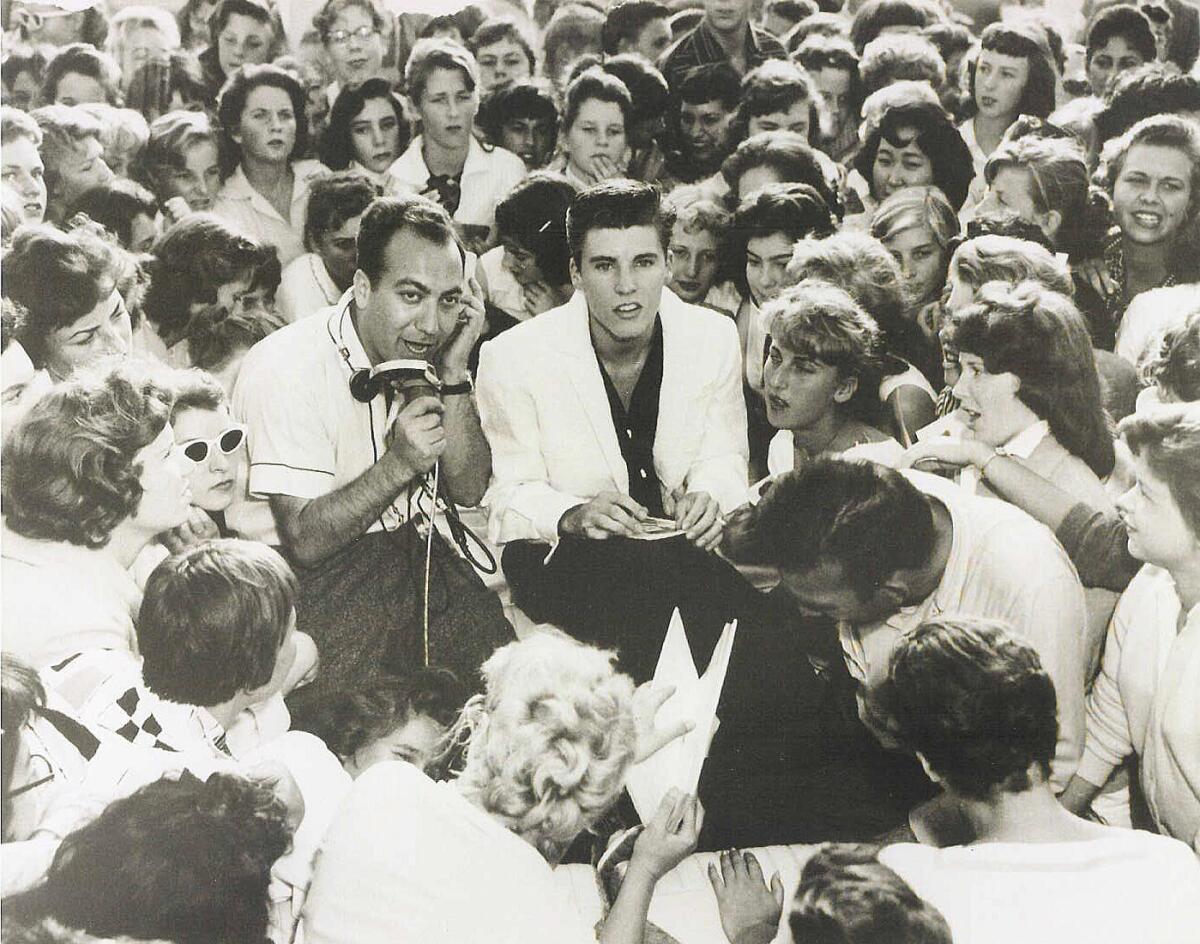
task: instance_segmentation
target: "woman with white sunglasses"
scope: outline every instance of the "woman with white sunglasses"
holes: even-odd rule
[[[226,524],[225,515],[238,493],[245,488],[246,428],[233,420],[224,390],[214,377],[204,370],[179,371],[174,387],[175,399],[170,418],[176,444],[190,463],[189,479],[193,512],[198,512],[178,536],[186,542],[189,532],[196,532],[198,537],[237,537]]]

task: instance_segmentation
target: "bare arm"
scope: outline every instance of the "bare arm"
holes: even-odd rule
[[[447,494],[458,504],[466,506],[478,505],[486,491],[492,471],[490,447],[482,430],[473,395],[447,395],[443,401],[445,409],[446,446],[442,455],[441,476],[445,484]],[[465,371],[460,377],[450,376],[442,378],[445,384],[454,384],[468,379]]]
[[[441,474],[445,481],[447,494],[458,504],[474,506],[480,502],[488,486],[492,471],[490,446],[482,430],[474,398],[471,394],[451,394],[443,399],[446,443],[442,457]],[[439,363],[440,378],[445,385],[456,385],[470,380],[467,364],[472,349],[487,327],[482,288],[474,278],[468,280],[458,326]]]
[[[389,451],[359,477],[330,493],[315,499],[307,499],[284,495],[270,495],[270,504],[282,543],[301,564],[312,565],[347,546],[363,534],[417,474]]]
[[[960,440],[936,438],[915,445],[906,451],[902,466],[920,468],[923,461],[930,460],[959,466],[974,465],[991,488],[1000,496],[1023,510],[1056,532],[1075,503],[1076,499],[1015,459],[998,453],[978,440]]]
[[[402,409],[392,426],[392,437],[387,450],[379,460],[355,479],[332,492],[314,499],[277,494],[269,498],[283,544],[301,564],[311,565],[340,550],[362,535],[411,481],[429,470],[442,454],[446,445],[446,434],[442,419],[442,403],[433,397],[422,397],[411,402]]]

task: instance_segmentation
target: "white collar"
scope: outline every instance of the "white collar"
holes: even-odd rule
[[[327,317],[328,336],[335,348],[342,362],[351,375],[358,370],[370,368],[370,361],[357,334],[350,310],[353,299],[353,288],[346,291],[330,311]]]
[[[1023,459],[1027,459],[1050,433],[1048,422],[1044,420],[1039,420],[1015,435],[998,450],[1012,457]]]

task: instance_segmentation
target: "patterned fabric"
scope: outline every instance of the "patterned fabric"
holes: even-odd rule
[[[1104,250],[1103,257],[1106,270],[1112,280],[1122,288],[1118,291],[1107,294],[1103,298],[1109,320],[1114,330],[1119,326],[1127,307],[1124,298],[1127,287],[1127,277],[1124,263],[1121,231],[1115,227],[1110,231]],[[1169,272],[1166,278],[1159,287],[1169,287],[1177,284],[1177,278],[1174,272]]]
[[[724,49],[704,18],[703,18],[697,28],[679,40],[665,55],[662,61],[662,71],[672,90],[676,90],[683,76],[691,69],[701,65],[729,61]],[[747,70],[752,69],[768,59],[788,59],[786,49],[773,35],[751,24],[747,28],[745,58]]]
[[[461,180],[461,175],[446,175],[430,174],[425,194],[436,193],[437,200],[451,216],[457,211],[462,197]]]

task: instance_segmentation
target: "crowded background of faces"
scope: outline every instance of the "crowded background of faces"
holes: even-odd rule
[[[640,338],[645,315],[676,306],[735,335],[746,466],[744,498],[719,518],[723,554],[756,590],[826,632],[804,664],[836,665],[849,698],[830,711],[864,737],[921,759],[923,785],[953,798],[974,831],[950,846],[1012,841],[1014,862],[1038,861],[1035,844],[1080,841],[1104,824],[1180,841],[1128,862],[1200,896],[1200,406],[1200,11],[1188,0],[475,0],[429,14],[374,0],[13,0],[4,4],[0,94],[0,291],[3,295],[4,583],[46,600],[46,628],[4,625],[5,640],[61,633],[78,648],[4,645],[4,843],[19,863],[3,882],[25,932],[176,941],[293,941],[316,850],[350,784],[397,760],[446,781],[547,863],[589,861],[581,835],[633,824],[620,790],[639,750],[633,685],[597,650],[545,642],[499,572],[488,585],[523,638],[459,678],[444,665],[416,664],[306,699],[295,696],[322,673],[321,645],[302,632],[308,560],[286,554],[290,526],[252,492],[256,436],[238,391],[286,339],[344,309],[322,334],[342,359],[389,347],[432,361],[463,346],[452,388],[471,403],[481,344],[582,305],[591,319],[587,383],[608,395],[626,461],[654,382],[663,385],[667,329],[621,373],[603,358]],[[818,484],[850,461],[877,466],[862,507],[896,499],[905,481],[1038,519],[1071,562],[1087,617],[1079,619],[1081,754],[1064,779],[1041,748],[1003,743],[955,699],[971,671],[1022,733],[1021,699],[1063,670],[972,611],[909,633],[885,623],[956,574],[967,519],[943,500],[928,559],[894,566],[895,548],[843,547],[845,519],[818,508],[796,528],[821,546],[742,556],[741,546],[806,475]],[[827,878],[851,890],[819,907],[847,928],[879,908],[924,930],[910,941],[1062,938],[1050,916],[1031,906],[1029,924],[989,923],[995,900],[971,906],[960,859],[922,861],[829,847],[784,895],[751,859],[723,856],[710,875],[731,944],[766,944],[790,912],[797,942]],[[396,254],[358,252],[373,207],[416,196],[441,207],[456,249],[385,290],[378,270]],[[82,869],[107,847],[123,869],[172,874],[198,848],[241,864],[174,916]],[[629,871],[656,879],[705,840],[695,797],[679,797],[648,824]],[[652,185],[661,203],[654,220],[614,212],[580,236],[569,221],[583,194],[630,180]],[[538,771],[576,751],[583,774],[526,810],[510,763]],[[874,643],[852,623],[900,637],[885,691],[852,690]],[[435,344],[409,314],[459,262],[436,317],[460,320]],[[927,833],[857,831],[831,821],[804,839],[933,843]],[[500,561],[485,498],[452,521]],[[1106,883],[1082,867],[1062,897],[1104,909]],[[201,644],[180,628],[198,607],[230,629]],[[599,940],[642,940],[622,924],[633,890],[616,899]],[[165,694],[208,659],[205,696]],[[1000,757],[1005,776],[978,787],[970,770]],[[761,836],[781,845],[794,837],[764,809]],[[501,459],[482,409],[466,426]],[[138,836],[136,824],[173,818],[176,834]],[[115,688],[144,695],[112,723]],[[318,435],[324,415],[303,430],[271,429],[263,439]],[[640,507],[616,477],[616,517]],[[954,739],[995,755],[955,758]],[[183,730],[215,755],[172,744]],[[880,893],[874,904],[852,894],[862,880]],[[251,543],[249,521],[280,539]],[[449,398],[423,421],[439,429]]]

